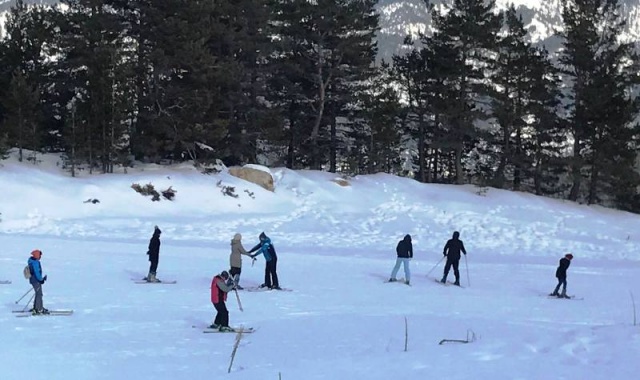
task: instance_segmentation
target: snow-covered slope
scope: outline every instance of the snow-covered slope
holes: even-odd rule
[[[140,166],[116,174],[68,176],[54,156],[40,156],[38,166],[16,162],[15,157],[0,162],[0,279],[13,281],[0,287],[0,378],[4,380],[110,379],[125,378],[162,380],[227,378],[248,380],[281,379],[373,380],[442,378],[451,379],[629,379],[637,376],[640,336],[630,296],[640,294],[640,215],[492,189],[482,196],[471,186],[428,185],[384,174],[354,177],[343,187],[332,173],[263,168],[275,177],[274,193],[225,173],[203,175],[187,164],[172,167]],[[210,277],[229,267],[229,242],[236,232],[242,233],[244,247],[251,248],[262,230],[270,236],[277,250],[280,284],[293,292],[238,292],[244,312],[233,294],[228,301],[232,325],[254,326],[258,331],[243,337],[231,366],[234,334],[203,334],[200,330],[211,322],[215,312],[209,301]],[[45,308],[75,310],[71,317],[18,317],[12,311],[29,307],[29,284],[21,275],[30,251],[36,248],[43,250],[42,266],[49,279],[44,286]],[[455,229],[461,232],[468,254],[461,263],[462,288],[435,283],[442,274],[442,247]],[[413,236],[412,284],[386,283],[395,260],[395,245],[407,232]],[[134,284],[147,273],[147,245],[155,224],[163,230],[158,278],[179,281],[174,285]],[[583,300],[558,300],[545,297],[555,286],[556,262],[568,251],[575,255],[569,271],[569,291]],[[154,202],[130,189],[133,183],[154,185],[157,191],[171,187],[177,191],[175,200]],[[253,265],[245,257],[241,280],[243,286],[256,286],[263,282],[263,258]],[[453,342],[439,344],[444,339],[471,341],[467,344]]]

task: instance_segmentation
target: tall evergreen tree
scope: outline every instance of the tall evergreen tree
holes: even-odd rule
[[[23,148],[27,147],[33,151],[39,151],[42,147],[45,131],[43,127],[43,105],[41,101],[42,95],[46,89],[46,76],[48,68],[47,57],[47,48],[50,37],[50,27],[47,22],[47,11],[43,7],[26,5],[22,0],[18,0],[9,12],[5,26],[7,31],[6,38],[1,41],[2,47],[0,51],[0,135],[5,136],[5,143],[9,146],[16,146],[19,150],[19,160],[23,159]]]
[[[378,27],[378,16],[374,10],[375,0],[320,0],[316,2],[309,2],[305,0],[280,0],[275,4],[277,17],[275,21],[278,46],[276,54],[281,64],[288,66],[284,71],[297,72],[299,88],[305,88],[304,100],[298,104],[304,105],[306,114],[313,118],[310,129],[305,133],[311,167],[318,168],[326,162],[327,152],[322,149],[322,140],[330,141],[330,131],[323,127],[335,123],[335,112],[327,118],[327,106],[333,101],[336,108],[345,103],[345,94],[349,90],[346,83],[353,83],[365,79],[375,58],[375,48],[374,35]]]
[[[636,133],[629,124],[637,114],[637,100],[632,97],[638,61],[631,44],[620,42],[623,24],[620,17],[618,0],[570,0],[563,5],[564,41],[560,58],[564,73],[570,81],[569,123],[573,142],[571,169],[572,186],[568,198],[572,200],[586,199],[590,204],[598,201],[602,194],[610,194],[609,190],[623,184],[622,179],[625,174],[633,178],[633,159],[636,147],[635,140]],[[633,187],[635,180],[624,184],[627,190]],[[588,178],[588,189],[583,190],[584,178]],[[609,171],[614,178],[606,178]]]
[[[454,153],[454,170],[456,183],[464,183],[463,158],[478,137],[477,121],[486,119],[486,110],[480,106],[481,99],[487,95],[487,68],[497,44],[497,35],[501,26],[501,15],[494,13],[494,1],[476,0],[454,0],[452,7],[446,13],[436,9],[432,12],[433,26],[435,30],[434,34],[427,42],[444,49],[448,52],[440,58],[450,60],[439,65],[448,68],[447,77],[443,81],[447,86],[443,93],[447,101],[441,104],[441,108],[437,113],[443,116],[440,121],[447,132],[442,138],[441,145],[451,145]]]

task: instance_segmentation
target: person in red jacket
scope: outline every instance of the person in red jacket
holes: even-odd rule
[[[229,327],[229,313],[225,303],[228,292],[234,289],[234,283],[227,271],[224,271],[213,277],[211,285],[211,301],[217,312],[213,325],[208,326],[213,329],[218,329],[222,332],[233,331],[233,329]]]

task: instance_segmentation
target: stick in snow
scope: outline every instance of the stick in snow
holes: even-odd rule
[[[467,336],[466,340],[456,339],[442,339],[439,343],[439,345],[441,345],[448,342],[455,343],[468,343],[472,342],[476,340],[476,337],[474,332],[470,330],[467,330]]]

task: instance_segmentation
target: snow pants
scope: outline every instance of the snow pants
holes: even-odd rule
[[[214,324],[221,326],[229,327],[229,313],[226,307],[226,305],[224,301],[222,302],[214,303],[213,305],[217,312],[214,322]]]

